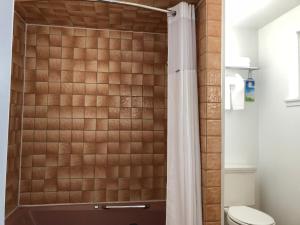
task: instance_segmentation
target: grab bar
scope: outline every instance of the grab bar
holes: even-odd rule
[[[105,209],[146,209],[150,208],[150,205],[103,205],[102,208]]]

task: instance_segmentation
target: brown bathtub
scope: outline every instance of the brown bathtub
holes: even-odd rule
[[[98,204],[73,205],[39,206],[26,206],[18,208],[16,211],[7,218],[5,224],[8,225],[165,225],[165,202],[150,202],[144,203],[138,202],[140,203],[120,204]]]

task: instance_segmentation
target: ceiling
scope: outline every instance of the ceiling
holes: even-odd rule
[[[290,10],[300,4],[300,0],[225,0],[225,17],[226,25],[259,29]]]
[[[167,32],[167,18],[164,13],[152,11],[135,7],[109,3],[83,1],[77,0],[48,0],[44,1],[40,0],[15,0],[15,9],[18,13],[27,23],[34,24],[69,26],[94,28],[103,29],[108,29],[127,30],[149,32]],[[157,7],[166,9],[175,5],[182,0],[128,0],[128,2],[138,3]],[[190,3],[197,3],[199,0],[189,0]]]

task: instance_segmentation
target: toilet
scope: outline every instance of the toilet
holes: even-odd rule
[[[255,206],[256,192],[256,168],[252,166],[226,166],[225,170],[224,179],[224,204],[225,220],[227,225],[274,225],[276,224],[273,218],[269,215],[265,213],[253,208]]]
[[[275,225],[275,222],[273,218],[265,213],[262,212],[253,208],[252,208],[245,206],[231,206],[233,207],[229,207],[227,214],[227,221],[228,225]]]

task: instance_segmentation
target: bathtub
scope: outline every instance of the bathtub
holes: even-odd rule
[[[140,202],[127,204],[122,203],[112,204],[90,204],[68,205],[35,206],[26,206],[20,207],[6,219],[5,224],[8,225],[165,225],[165,208],[166,210],[165,202]]]

